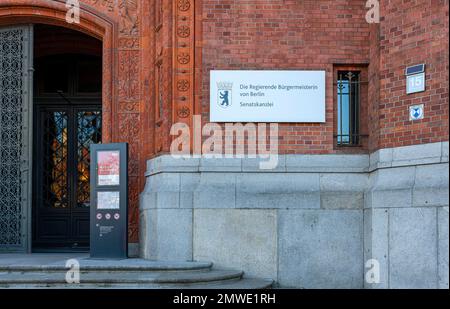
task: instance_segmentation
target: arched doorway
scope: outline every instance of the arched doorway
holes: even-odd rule
[[[33,107],[34,113],[33,144],[34,148],[33,181],[33,251],[55,251],[78,250],[85,251],[89,250],[90,162],[89,148],[92,143],[100,143],[102,139],[102,48],[101,41],[76,31],[65,28],[47,25],[34,24],[34,84]]]
[[[87,5],[81,5],[80,23],[67,24],[65,0],[15,0],[13,1],[0,1],[0,43],[2,51],[0,58],[0,86],[0,97],[1,111],[8,114],[0,116],[0,137],[0,164],[0,191],[0,252],[31,252],[34,234],[33,223],[34,216],[32,203],[35,199],[33,190],[35,178],[33,145],[36,134],[33,122],[34,111],[33,88],[33,63],[34,57],[33,30],[36,25],[51,25],[75,31],[99,42],[101,47],[96,44],[97,54],[101,53],[102,69],[101,103],[102,111],[102,142],[112,142],[112,111],[116,103],[116,87],[113,81],[113,75],[117,70],[117,55],[114,51],[114,46],[118,33],[118,24],[116,18]],[[57,48],[68,48],[67,39],[65,44],[53,44],[42,49],[55,54]],[[90,48],[90,44],[79,45],[75,47]],[[92,50],[84,50],[81,54],[92,54]],[[35,58],[45,57],[42,53]]]
[[[78,250],[87,251],[89,247],[89,186],[89,144],[102,142],[103,105],[103,41],[77,31],[62,27],[36,23],[31,25],[0,26],[0,215],[0,251],[55,251]]]

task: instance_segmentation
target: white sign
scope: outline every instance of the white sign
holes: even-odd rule
[[[422,104],[420,105],[410,106],[410,121],[412,121],[424,119],[424,105]]]
[[[325,71],[211,71],[210,82],[210,122],[273,122],[322,123],[326,121],[325,116]]]
[[[97,192],[97,209],[103,210],[110,209],[120,209],[120,193],[118,192]]]
[[[407,76],[407,94],[411,94],[425,91],[425,73],[421,73],[413,75]]]

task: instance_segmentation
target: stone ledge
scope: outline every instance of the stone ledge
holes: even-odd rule
[[[280,208],[295,209],[300,208],[321,209],[402,208],[406,207],[431,206],[448,206],[448,163],[439,163],[424,165],[396,167],[379,169],[371,173],[269,173],[229,172],[161,173],[148,177],[145,189],[140,196],[140,209],[197,209],[226,208],[251,209],[255,208],[274,209]]]
[[[171,172],[199,172],[200,159],[196,158],[182,158],[176,159],[169,155],[164,155],[148,160],[147,163],[147,171],[145,174],[146,177],[155,175],[156,174],[164,172],[170,173]]]
[[[240,173],[238,172],[251,173],[365,173],[375,171],[379,169],[397,167],[411,166],[442,163],[448,163],[449,142],[434,143],[392,148],[381,149],[371,154],[351,155],[330,154],[322,155],[282,155],[278,156],[278,166],[272,170],[259,169],[259,163],[268,161],[268,159],[250,158],[200,158],[196,157],[182,158],[175,158],[170,155],[164,155],[147,161],[147,171],[145,176],[151,176],[162,173],[194,173],[203,172]]]
[[[169,155],[165,155],[152,159],[147,162],[147,171],[145,176],[151,176],[162,173],[193,173],[202,172],[207,173],[211,172],[218,173],[238,173],[242,172],[247,173],[342,173],[364,173],[368,171],[369,163],[369,155],[282,155],[278,156],[278,163],[277,167],[271,170],[263,169],[259,169],[259,163],[268,161],[268,159],[242,158],[225,158],[221,159],[213,158],[174,158]]]
[[[449,142],[438,142],[440,143],[435,143],[416,145],[401,147],[381,149],[375,152],[370,155],[370,162],[369,171],[371,172],[378,169],[396,167],[431,164],[442,163],[448,163],[448,156]]]
[[[154,175],[148,178],[144,191],[140,194],[140,211],[150,209],[202,209],[227,208],[250,209],[254,208],[263,209],[283,208],[292,209],[304,208],[321,209],[362,209],[364,193],[368,185],[369,177],[367,173],[251,173],[244,172],[233,173],[207,172],[209,173],[163,173]]]
[[[437,163],[424,165],[395,167],[379,169],[371,173],[369,177],[369,184],[365,196],[365,208],[394,208],[417,207],[432,207],[447,206],[449,202],[448,195],[448,171],[449,167],[448,163]]]
[[[436,207],[448,205],[448,163],[444,162],[448,156],[448,142],[380,150],[370,156],[371,169],[369,169],[369,155],[291,155],[281,156],[280,165],[277,169],[270,171],[258,170],[256,159],[176,159],[169,156],[163,156],[149,161],[149,170],[145,189],[140,196],[140,209],[215,209],[219,208],[232,209],[352,209],[375,208]]]

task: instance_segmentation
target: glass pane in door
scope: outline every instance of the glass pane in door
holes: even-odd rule
[[[56,209],[64,208],[68,208],[68,179],[67,174],[68,152],[68,113],[65,111],[45,111],[43,117],[43,153],[43,180],[42,184],[43,188],[43,206]]]
[[[91,144],[101,143],[101,130],[102,116],[101,111],[78,111],[77,114],[77,190],[76,194],[77,198],[77,207],[85,208],[90,206],[90,155],[89,153]]]

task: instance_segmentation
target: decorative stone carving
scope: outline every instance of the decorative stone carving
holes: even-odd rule
[[[119,30],[122,35],[138,35],[138,17],[137,19],[138,11],[137,13],[138,5],[137,0],[120,0],[119,9],[120,15]]]
[[[119,48],[128,49],[136,49],[140,47],[140,43],[138,38],[130,38],[126,37],[128,38],[119,38]]]
[[[178,117],[183,118],[188,118],[190,115],[190,109],[186,106],[182,106],[177,112]]]
[[[185,52],[180,52],[182,53],[179,53],[177,58],[179,63],[182,64],[188,64],[190,61],[190,54]]]
[[[139,177],[131,176],[133,177],[129,177],[129,221],[128,236],[131,241],[137,241],[139,238],[138,231],[139,233],[139,194],[140,190],[139,181]]]
[[[177,32],[178,36],[184,38],[186,38],[190,36],[190,28],[187,26],[180,26],[179,28],[178,26]]]
[[[154,27],[155,32],[159,32],[163,26],[163,17],[164,11],[163,0],[154,0],[154,7],[155,25],[155,29]]]
[[[123,113],[124,112],[139,112],[139,102],[120,102],[119,107],[119,111]]]
[[[190,86],[190,84],[189,80],[183,79],[182,79],[177,82],[177,89],[182,92],[184,92],[188,90],[189,90]]]
[[[195,22],[195,9],[192,1],[188,0],[177,0],[174,4],[173,9],[174,31],[175,61],[173,69],[173,96],[174,100],[172,109],[176,111],[173,115],[173,122],[182,122],[191,125],[192,117],[194,113],[194,94],[193,90],[194,78],[194,50],[195,40],[194,36]]]
[[[178,0],[178,8],[179,10],[184,12],[189,10],[191,6],[190,0]]]
[[[107,8],[107,9],[109,12],[113,12],[114,10],[114,0],[88,0],[91,4],[101,6]]]
[[[119,101],[135,101],[139,100],[139,61],[139,51],[131,50],[123,50],[119,52]]]
[[[130,143],[134,143],[138,142],[139,127],[140,119],[139,114],[135,113],[129,113],[131,114],[124,113],[123,114],[119,114],[119,130],[121,139],[124,140],[128,141]]]

